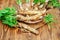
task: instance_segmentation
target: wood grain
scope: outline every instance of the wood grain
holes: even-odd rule
[[[34,28],[39,27],[40,27],[38,30],[39,31],[39,35],[35,35],[35,34],[29,32],[27,33],[21,32],[21,30],[17,28],[10,28],[6,25],[2,24],[1,20],[0,23],[0,40],[60,40],[60,13],[59,9],[51,9],[46,12],[49,13],[50,13],[54,15],[55,17],[56,22],[52,24],[52,28],[49,30],[47,25],[45,25],[41,27],[40,26],[44,23],[41,24],[41,23],[29,25]],[[0,1],[1,1],[2,0],[0,0]],[[7,5],[7,2],[6,3]],[[10,3],[10,5],[11,5],[11,4]],[[4,6],[3,5],[3,7],[4,7]]]

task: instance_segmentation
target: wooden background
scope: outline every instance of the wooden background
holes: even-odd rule
[[[29,32],[27,33],[21,32],[21,30],[17,28],[10,28],[6,25],[3,25],[1,21],[0,22],[0,40],[60,40],[60,10],[56,8],[54,9],[52,9],[48,10],[48,13],[52,13],[55,17],[56,22],[52,24],[52,28],[49,30],[47,25],[45,25],[38,29],[39,33],[39,35],[35,35],[35,34]],[[39,26],[39,28],[41,24],[39,23],[40,24],[30,25],[30,26],[34,28]],[[0,0],[0,6],[2,5],[1,2],[3,0]],[[11,0],[11,1],[12,1],[13,0]],[[5,6],[6,6],[6,5],[5,4]],[[4,7],[4,6],[3,5],[3,7]],[[2,8],[0,8],[0,9],[1,9]]]

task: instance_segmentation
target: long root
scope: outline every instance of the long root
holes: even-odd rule
[[[28,11],[20,10],[19,13],[20,14],[26,15],[25,14],[27,15],[28,13],[30,15],[39,14],[43,15],[41,14],[46,12],[46,9],[42,11],[37,10],[39,11],[31,10],[26,10]]]
[[[27,24],[24,23],[34,24],[42,21],[43,18],[46,13],[45,14],[46,10],[47,9],[45,9],[41,11],[40,10],[39,8],[38,10],[39,6],[37,5],[34,6],[33,3],[34,0],[30,0],[29,4],[28,2],[29,5],[26,5],[28,4],[24,1],[26,0],[22,0],[22,5],[17,6],[16,4],[16,6],[18,10],[17,14],[18,12],[17,16],[16,14],[17,20],[24,22],[25,23],[18,22],[18,24],[19,26],[17,27],[21,27],[28,30],[32,32],[32,33],[39,34],[39,33],[36,29],[32,28]],[[45,5],[43,5],[39,7],[41,7],[41,8]]]
[[[18,23],[19,25],[19,27],[21,27],[30,31],[35,34],[39,34],[39,32],[33,28],[32,28],[29,26],[23,23]]]
[[[38,23],[42,21],[42,18],[41,20],[33,21],[22,21],[29,24],[34,24]]]
[[[41,12],[40,12],[36,15],[28,17],[22,16],[23,15],[19,15],[15,16],[19,19],[18,20],[22,21],[20,20],[24,21],[33,20],[37,20],[35,19],[39,20],[42,15],[45,14],[46,10],[45,10]]]

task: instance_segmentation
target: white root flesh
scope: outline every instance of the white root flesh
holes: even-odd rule
[[[35,20],[40,19],[40,15],[41,17],[44,13],[45,15],[46,10],[45,10],[41,12],[40,12],[36,15],[28,17],[25,17],[21,15],[17,15],[17,17],[16,15],[17,19],[21,21],[21,20],[26,21],[31,20]]]
[[[32,33],[39,34],[39,32],[33,28],[32,28],[29,26],[23,23],[18,23],[19,27],[25,28],[26,29],[32,32]]]

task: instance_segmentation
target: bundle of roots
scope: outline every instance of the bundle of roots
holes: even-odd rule
[[[15,0],[11,0],[10,2],[8,1],[7,5],[3,4],[4,5],[7,7],[8,5],[11,6],[12,6],[12,3],[17,9],[17,14],[16,15],[18,22],[19,20],[18,24],[19,26],[17,27],[22,27],[36,34],[40,33],[36,30],[37,29],[31,28],[28,24],[33,24],[34,24],[42,21],[45,15],[46,15],[46,11],[44,3],[43,5],[35,4],[33,4],[33,1],[35,0],[30,0],[30,2],[29,3],[23,2],[25,0],[22,0],[22,4],[18,5]],[[25,23],[29,23],[27,24]],[[5,0],[3,0],[3,1],[4,1]],[[14,3],[13,4],[13,2],[14,2]],[[9,3],[10,3],[10,4],[9,5]]]
[[[21,3],[23,4],[17,5],[16,3],[15,7],[16,6],[18,11],[17,12],[17,17],[16,15],[17,19],[17,20],[21,21],[19,23],[20,27],[22,27],[36,34],[40,34],[39,33],[36,29],[32,28],[29,26],[27,25],[30,24],[35,24],[41,22],[43,19],[45,15],[46,17],[46,10],[44,6],[46,5],[43,5],[33,4],[33,0],[29,0],[31,1],[29,3],[23,2]],[[29,24],[24,24],[27,23]],[[23,1],[25,0],[21,0]],[[21,23],[22,22],[24,23]]]
[[[33,24],[36,23],[41,22],[43,18],[46,14],[46,9],[45,8],[41,10],[39,8],[38,4],[33,4],[33,0],[29,0],[31,1],[29,3],[23,2],[21,3],[23,4],[17,5],[16,3],[15,7],[16,6],[18,11],[16,12],[18,13],[17,16],[16,16],[19,21],[22,21],[26,23],[32,24],[33,22]],[[23,1],[24,1],[25,0],[23,0]]]

